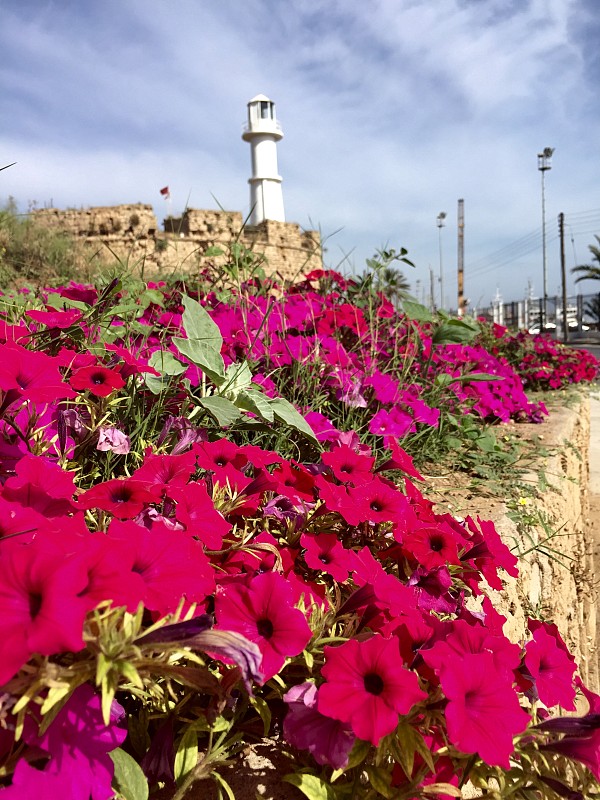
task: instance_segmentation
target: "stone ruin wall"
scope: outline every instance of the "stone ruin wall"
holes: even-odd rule
[[[241,212],[187,209],[180,218],[167,218],[164,222],[165,231],[160,230],[151,205],[131,204],[111,207],[60,210],[52,208],[32,211],[32,217],[37,223],[64,231],[83,243],[88,253],[108,261],[118,258],[129,267],[149,278],[182,272],[191,273],[208,264],[225,263],[231,243],[237,241],[265,260],[263,266],[267,274],[293,280],[305,272],[322,267],[321,237],[317,231],[303,231],[298,224],[267,220],[256,226],[245,226]],[[206,257],[204,253],[211,247],[218,247],[224,251],[223,255]]]

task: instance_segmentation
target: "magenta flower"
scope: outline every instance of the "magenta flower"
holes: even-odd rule
[[[449,701],[446,710],[448,736],[455,747],[465,753],[477,753],[488,764],[508,769],[510,756],[514,750],[513,737],[524,730],[530,720],[529,716],[520,706],[518,698],[506,671],[500,671],[495,667],[492,653],[482,652],[475,654],[466,654],[446,661],[440,671],[441,686]]]
[[[120,558],[135,575],[135,588],[140,577],[143,582],[143,602],[146,607],[162,615],[175,612],[182,595],[190,602],[202,603],[216,589],[213,569],[200,544],[183,532],[169,530],[157,523],[151,530],[130,521],[112,520],[107,535],[113,545],[116,558]]]
[[[375,523],[382,522],[392,522],[403,517],[407,504],[405,496],[395,487],[385,482],[380,478],[376,477],[371,482],[349,489],[348,494],[362,520]]]
[[[73,372],[69,381],[72,388],[81,391],[87,390],[93,395],[97,397],[107,397],[115,391],[120,389],[126,384],[118,370],[108,368],[100,364],[99,365],[82,367]]]
[[[14,794],[14,798],[41,797],[62,797],[74,800],[107,800],[115,795],[111,785],[115,767],[109,754],[123,742],[127,734],[126,728],[118,726],[124,716],[124,709],[114,700],[111,708],[109,725],[105,726],[102,717],[100,698],[87,683],[76,689],[44,734],[40,736],[27,725],[25,729],[24,738],[30,746],[39,747],[50,755],[50,762],[43,771],[20,768],[16,771],[13,786],[18,786],[20,792]]]
[[[546,706],[551,707],[557,704],[570,711],[575,710],[575,688],[572,680],[577,667],[566,652],[558,646],[556,639],[543,628],[539,627],[533,633],[533,640],[527,643],[525,649],[525,665],[533,679],[539,698]]]
[[[130,478],[124,479],[112,479],[96,485],[81,494],[78,499],[79,506],[83,509],[97,508],[108,512],[119,519],[131,519],[141,512],[147,504],[157,502],[160,498],[160,490],[156,485]]]
[[[415,704],[426,699],[427,694],[420,689],[416,674],[405,669],[396,638],[385,638],[377,634],[362,642],[352,639],[337,647],[324,647],[326,662],[321,671],[327,681],[319,688],[318,709],[321,714],[349,724],[356,736],[377,746],[382,737],[392,732],[397,726],[400,714],[407,714]]]
[[[369,430],[372,434],[381,436],[392,439],[401,438],[408,433],[415,430],[413,418],[407,413],[394,407],[390,413],[381,408],[373,417],[369,425]]]
[[[32,351],[13,343],[1,345],[2,358],[0,360],[0,388],[5,394],[2,401],[3,410],[16,400],[28,399],[34,402],[49,402],[58,399],[75,397],[75,394],[69,386],[63,382],[59,368],[61,361],[57,358],[49,356],[42,352]]]
[[[0,686],[11,679],[33,653],[50,655],[66,650],[75,652],[83,648],[82,633],[84,618],[90,605],[78,595],[87,585],[87,570],[83,558],[65,558],[63,551],[45,539],[37,538],[30,544],[23,544],[18,537],[2,542],[2,569],[0,573],[0,607],[2,611],[0,618]]]
[[[25,312],[27,316],[36,322],[44,324],[48,328],[52,328],[65,329],[80,321],[82,315],[82,311],[77,309],[70,309],[61,311],[53,309],[51,310],[29,310]]]
[[[312,635],[303,613],[293,606],[294,595],[292,587],[284,577],[274,572],[266,572],[253,577],[249,584],[231,584],[216,594],[215,611],[219,629],[239,632],[247,639],[258,644],[263,657],[261,667],[264,683],[281,670],[287,658],[301,654]]]
[[[324,765],[329,764],[335,769],[342,769],[347,766],[350,752],[355,741],[355,737],[348,725],[321,714],[317,708],[317,689],[314,683],[305,682],[287,691],[283,698],[288,705],[288,710],[284,722],[284,736],[291,745],[301,750],[308,750],[318,764]]]
[[[305,562],[311,568],[328,573],[338,582],[346,582],[349,572],[354,568],[356,561],[354,553],[343,546],[336,534],[302,534],[300,542],[306,549],[304,555]]]
[[[322,458],[323,463],[330,467],[335,477],[342,483],[350,483],[355,486],[366,483],[373,480],[372,468],[375,462],[374,458],[364,455],[356,453],[353,449],[346,445],[341,445],[328,452],[323,453]]]
[[[2,495],[8,501],[21,503],[22,505],[33,509],[47,518],[61,517],[76,509],[72,501],[75,488],[72,472],[62,469],[46,457],[30,455],[25,455],[15,466],[15,475],[7,480],[3,488]]]
[[[459,565],[460,561],[458,554],[457,544],[450,527],[437,524],[436,526],[430,525],[416,528],[406,537],[405,544],[406,549],[410,551],[421,566],[425,569],[433,569],[448,564]]]
[[[382,465],[379,469],[380,471],[393,469],[402,471],[411,477],[421,481],[425,480],[414,466],[413,460],[398,444],[394,439],[391,439],[388,444],[391,451],[391,458]]]
[[[168,489],[169,498],[176,501],[175,517],[185,528],[188,535],[198,538],[204,546],[210,549],[217,550],[221,548],[224,536],[228,534],[232,526],[215,508],[204,482],[200,481],[181,486],[172,484]]]

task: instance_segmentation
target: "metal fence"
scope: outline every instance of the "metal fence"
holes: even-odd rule
[[[547,298],[545,310],[543,298],[528,298],[508,303],[492,302],[487,314],[493,321],[512,329],[526,329],[533,333],[543,332],[564,336],[565,329],[563,318],[566,318],[567,333],[583,333],[591,331],[600,331],[600,292],[596,293],[572,295],[567,298],[566,314],[563,314],[563,306],[562,297],[556,296]]]

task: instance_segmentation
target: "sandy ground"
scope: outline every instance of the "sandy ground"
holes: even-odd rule
[[[591,425],[589,462],[590,466],[588,531],[592,534],[594,545],[594,577],[596,604],[600,595],[600,392],[593,392],[590,401],[590,421]],[[600,675],[600,613],[597,613],[598,622],[597,626],[595,655],[597,666],[596,675]]]
[[[595,571],[594,574],[594,594],[596,598],[597,611],[600,612],[598,605],[598,599],[600,596],[600,494],[590,494],[590,501],[588,523],[588,531],[593,535],[593,547]],[[596,676],[600,676],[600,613],[597,614],[596,644],[595,644]]]

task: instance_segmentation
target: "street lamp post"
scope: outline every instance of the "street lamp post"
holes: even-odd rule
[[[440,308],[444,309],[444,280],[443,265],[442,242],[442,228],[446,225],[444,221],[447,215],[446,212],[440,212],[435,220],[438,228],[439,250],[439,254],[440,274],[439,278],[440,284]]]
[[[547,323],[547,284],[548,280],[547,267],[546,234],[545,205],[545,184],[544,182],[545,172],[551,169],[551,162],[554,148],[546,147],[542,152],[537,154],[538,164],[538,169],[541,173],[542,224],[542,246],[543,268],[543,295],[540,324],[540,332],[543,332]]]

